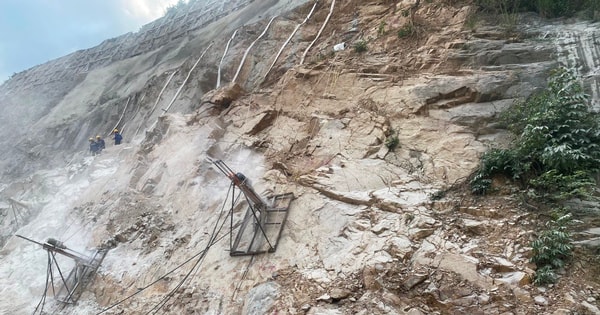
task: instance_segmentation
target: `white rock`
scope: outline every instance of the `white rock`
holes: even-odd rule
[[[544,297],[540,295],[539,295],[535,297],[534,296],[534,300],[535,304],[543,306],[547,306],[548,304],[548,300]]]

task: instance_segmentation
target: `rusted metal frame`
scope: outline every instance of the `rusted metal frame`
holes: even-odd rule
[[[62,271],[59,266],[55,256],[55,253],[51,251],[49,251],[52,257],[54,264],[56,267],[59,273],[60,277],[63,282],[63,285],[67,292],[70,292],[67,282],[64,277]],[[61,291],[60,289],[58,293],[60,294],[62,290]],[[56,294],[55,297],[56,299]]]
[[[283,230],[283,226],[284,226],[288,216],[290,204],[294,197],[293,193],[285,193],[287,194],[278,195],[273,198],[273,203],[271,204],[275,204],[277,198],[281,197],[281,199],[287,199],[288,196],[290,196],[289,202],[287,203],[287,207],[283,208],[273,208],[270,210],[266,210],[269,211],[286,212],[283,219],[280,224],[281,224],[278,234],[276,238],[275,245],[270,252],[275,252],[277,246],[281,237]]]
[[[50,252],[49,251],[47,252],[48,258],[48,264],[49,274],[51,282],[52,288],[53,296],[56,296],[56,291],[54,285],[54,275],[52,265],[52,260]]]
[[[266,233],[263,227],[263,218],[267,216],[263,214],[264,210],[265,209],[261,209],[267,207],[263,204],[255,205],[258,210],[255,210],[255,207],[252,206],[249,199],[248,200],[248,196],[246,196],[249,204],[250,205],[249,210],[251,211],[256,223],[258,224],[258,226],[269,246],[271,248],[273,247],[270,242]],[[249,250],[250,250],[253,244],[257,234],[255,229],[254,234],[254,235],[251,242],[250,241]],[[259,212],[259,214],[257,217],[257,212]]]

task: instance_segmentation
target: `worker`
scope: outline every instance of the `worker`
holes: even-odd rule
[[[99,150],[99,148],[98,143],[93,139],[95,138],[89,138],[90,146],[90,151],[92,155],[97,155]]]
[[[113,131],[114,137],[115,145],[120,145],[122,140],[122,136],[119,132],[119,130],[115,128]]]
[[[100,153],[104,148],[105,150],[105,141],[100,137],[102,136],[98,135],[96,137],[96,141],[98,144],[99,149]]]

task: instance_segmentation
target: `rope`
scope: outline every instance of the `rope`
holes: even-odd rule
[[[232,295],[232,301],[233,301],[237,293],[240,289],[242,284],[245,279],[254,260],[255,255],[252,255],[250,260],[249,263],[248,263],[240,281],[236,287]]]
[[[108,133],[107,138],[108,136],[109,138],[112,133],[115,128],[116,129],[123,118],[127,109],[128,105],[130,101],[131,97],[129,97],[127,101],[124,109],[118,121],[115,126],[111,129],[109,135]]]
[[[128,300],[134,296],[142,292],[165,278],[191,261],[198,256],[203,254],[204,250],[194,255],[179,265],[169,271],[168,272],[151,283],[140,289],[136,292],[128,296],[108,307],[95,314],[98,315],[104,313],[109,310],[119,305]],[[216,243],[223,239],[223,238],[229,234],[225,234],[215,241],[214,243]]]
[[[155,314],[164,307],[169,300],[174,296],[176,292],[185,282],[196,269],[203,261],[206,256],[206,254],[215,242],[214,241],[216,237],[220,232],[224,224],[221,225],[221,227],[217,229],[223,215],[227,198],[226,198],[221,209],[219,216],[216,222],[206,247],[203,251],[203,253],[198,259],[194,265],[190,270],[178,284],[156,305],[149,311],[145,314]],[[230,185],[227,194],[228,196],[231,189],[232,185]],[[231,213],[233,211],[233,207],[230,210]],[[224,223],[227,220],[223,220]]]
[[[214,43],[215,42],[211,42],[209,46],[205,49],[189,71],[186,77],[174,96],[169,104],[166,109],[163,109],[164,113],[166,113],[170,108],[173,104],[179,95],[179,94],[187,82],[191,75],[193,71],[196,67],[207,51],[211,48]]]
[[[189,258],[185,261],[169,271],[149,284],[143,287],[136,292],[120,300],[99,312],[96,315],[102,314],[121,304],[152,286],[162,280],[188,263],[200,255],[200,257],[186,276],[182,282],[166,296],[154,307],[146,314],[150,314],[155,309],[156,309],[155,313],[162,308],[167,301],[171,298],[174,293],[183,283],[204,257],[206,252],[214,245],[233,232],[231,231],[223,235],[218,238],[214,238],[221,230],[224,224],[222,224],[217,233],[214,233],[222,216],[223,210],[228,199],[225,199],[221,212],[213,230],[213,233],[209,239],[208,245],[203,250]],[[228,192],[231,190],[231,185]],[[224,223],[227,220],[223,220]]]

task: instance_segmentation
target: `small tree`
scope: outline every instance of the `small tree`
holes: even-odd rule
[[[366,42],[362,40],[355,43],[354,48],[355,52],[360,53],[362,53],[368,51],[368,47]]]

